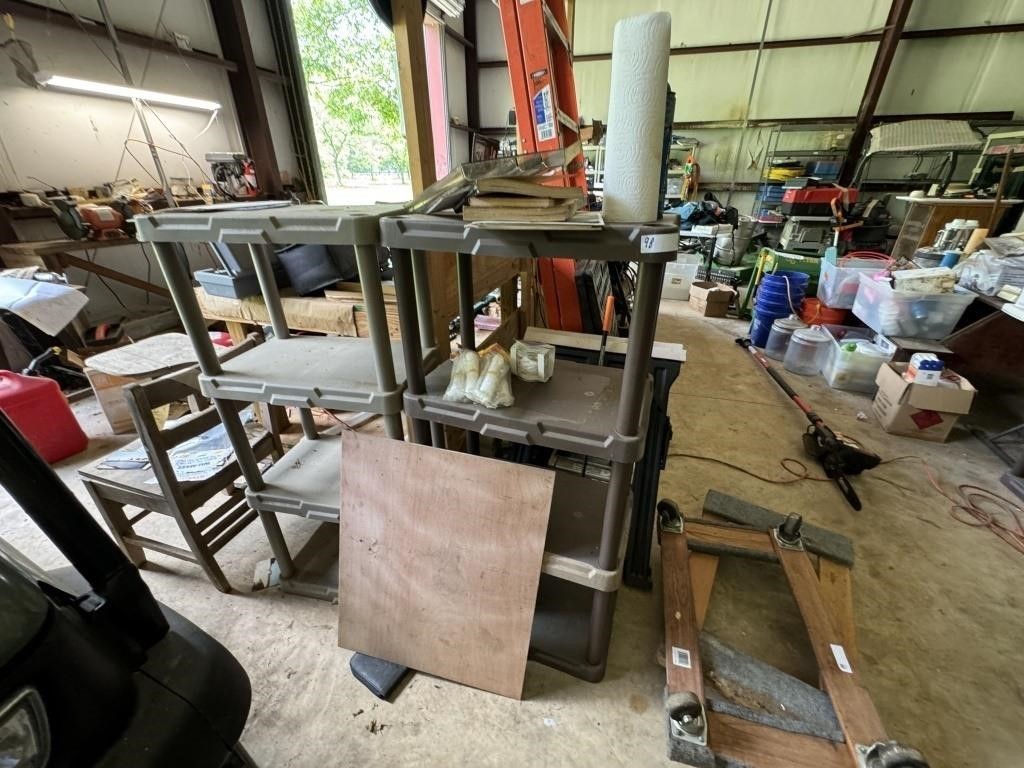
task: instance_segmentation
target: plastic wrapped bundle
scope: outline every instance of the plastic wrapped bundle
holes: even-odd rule
[[[515,404],[511,389],[511,366],[509,353],[499,345],[495,344],[482,351],[479,355],[479,374],[474,387],[466,389],[465,393],[469,400],[487,408],[507,407]]]
[[[479,375],[480,359],[476,352],[468,350],[462,350],[455,359],[449,383],[444,395],[443,399],[448,401],[465,403],[470,401],[466,394],[467,390],[476,387]]]

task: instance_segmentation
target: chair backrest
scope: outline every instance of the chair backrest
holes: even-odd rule
[[[179,504],[183,504],[183,496],[168,454],[171,449],[205,432],[220,423],[220,416],[212,403],[203,398],[198,385],[199,367],[196,365],[147,382],[128,384],[123,390],[130,414],[140,439],[148,454],[154,474],[165,497],[173,497]],[[160,428],[152,411],[168,404],[185,400],[194,404],[194,412],[176,421],[174,426]],[[223,362],[254,348],[262,339],[251,333],[244,342],[235,345],[219,358]],[[248,406],[246,402],[230,401],[231,406],[238,412]]]

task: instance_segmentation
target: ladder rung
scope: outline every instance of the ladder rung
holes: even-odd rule
[[[571,55],[571,47],[568,40],[547,4],[546,0],[541,0],[541,4],[543,9],[543,14],[549,30],[555,35],[565,48]]]
[[[578,122],[573,119],[563,111],[561,109],[557,110],[558,116],[558,121],[578,134],[579,132],[579,127]]]

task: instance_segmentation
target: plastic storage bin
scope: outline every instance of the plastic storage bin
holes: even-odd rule
[[[872,393],[876,390],[875,380],[881,366],[891,361],[896,353],[896,346],[883,336],[867,329],[836,325],[824,325],[823,329],[829,337],[830,341],[822,363],[821,373],[831,388],[844,390]]]
[[[0,408],[47,463],[53,463],[84,450],[87,446],[88,440],[56,382],[46,378],[25,376],[8,371],[0,371]]]
[[[695,280],[699,264],[683,261],[682,257],[678,261],[666,264],[662,295],[663,299],[682,301],[688,301],[691,283]]]
[[[853,260],[836,262],[828,257],[821,260],[821,269],[817,289],[817,297],[825,306],[837,309],[851,309],[859,288],[859,275],[864,274],[870,276],[884,268],[885,263],[881,260],[865,265],[865,260]]]
[[[953,293],[904,293],[895,291],[885,282],[874,281],[861,273],[858,277],[860,283],[853,307],[853,313],[872,329],[887,336],[898,336],[937,340],[943,339],[951,333],[965,310],[975,298],[975,294],[959,288]]]
[[[818,326],[812,328],[800,329],[794,331],[784,358],[784,368],[788,371],[802,375],[817,375],[820,370],[831,338]]]

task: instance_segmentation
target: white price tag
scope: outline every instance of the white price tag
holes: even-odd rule
[[[842,645],[834,644],[829,644],[838,667],[842,671],[849,674],[853,673],[852,667]]]
[[[660,233],[662,234],[641,235],[641,253],[649,253],[676,252],[678,249],[679,237],[677,233]]]
[[[672,661],[674,665],[688,669],[692,668],[691,658],[689,650],[678,647],[672,647]]]

